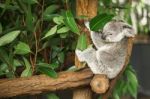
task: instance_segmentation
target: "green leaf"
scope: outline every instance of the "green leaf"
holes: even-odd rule
[[[64,59],[65,57],[64,52],[60,52],[58,55],[58,60],[62,63],[64,63]]]
[[[60,38],[66,38],[68,35],[68,33],[62,33],[61,35],[60,33]]]
[[[7,73],[5,70],[6,76],[11,77],[15,77],[14,73],[15,69],[15,67],[13,63],[13,56],[11,52],[10,51],[9,56],[7,51],[6,53],[6,49],[4,49],[0,48],[0,60],[3,62],[4,66],[3,64],[4,67],[6,63],[7,65],[6,64],[7,68]],[[1,69],[1,68],[0,67],[0,69]],[[12,75],[9,75],[10,74]]]
[[[99,95],[98,99],[102,99],[101,95],[100,97]]]
[[[90,23],[90,29],[93,31],[97,31],[103,28],[106,23],[110,21],[111,21],[114,16],[115,15],[109,14],[104,13],[99,15],[98,15],[91,20]]]
[[[53,69],[55,69],[59,67],[59,64],[57,63],[50,63],[52,64],[44,63],[40,63],[36,65],[38,66],[47,67]]]
[[[2,25],[0,22],[0,34],[1,34],[3,30]]]
[[[0,59],[2,62],[7,64],[8,66],[9,64],[9,58],[8,54],[5,49],[0,48]]]
[[[64,17],[62,16],[57,16],[59,17],[54,17],[53,20],[53,22],[59,25],[65,22],[63,21],[64,19]]]
[[[21,74],[21,77],[28,77],[32,76],[32,72],[31,65],[27,59],[25,58],[23,58],[24,62],[26,68],[25,69]]]
[[[15,48],[15,54],[19,54],[22,55],[27,54],[31,52],[29,45],[27,45],[27,44],[23,42],[19,42]]]
[[[87,48],[87,38],[85,33],[82,33],[79,37],[78,39],[77,48],[78,49],[82,50],[82,51]]]
[[[53,93],[49,93],[48,95],[47,93],[47,99],[60,99],[57,95]]]
[[[130,85],[128,85],[128,90],[131,96],[132,96],[136,99],[137,97],[137,88],[136,90]]]
[[[48,67],[44,67],[40,66],[39,68],[38,66],[38,71],[49,76],[49,77],[56,78],[58,77],[57,73],[52,69]]]
[[[26,69],[21,73],[21,77],[28,77],[32,76],[32,69],[30,68],[31,69]]]
[[[65,26],[57,30],[57,33],[65,33],[69,31],[70,29],[67,27]]]
[[[11,1],[12,0],[6,0],[3,2],[5,2],[4,6],[5,5],[2,11],[1,10],[0,18],[2,16],[7,9],[7,8],[9,5]]]
[[[39,2],[36,0],[24,0],[22,1],[28,4],[34,4]]]
[[[56,25],[50,29],[45,35],[42,39],[44,39],[55,34],[57,30],[57,25]]]
[[[128,70],[127,72],[128,82],[128,89],[131,95],[135,98],[137,97],[137,91],[138,85],[138,81],[135,74],[132,72]]]
[[[8,33],[1,37],[0,38],[0,46],[3,46],[10,43],[15,39],[16,39],[16,38],[20,33],[20,31],[18,30],[14,31]]]
[[[132,72],[128,70],[127,72],[126,70],[127,74],[128,80],[133,82],[134,84],[138,84],[138,81],[136,75]]]
[[[49,6],[45,9],[45,10],[43,14],[44,18],[45,18],[54,12],[58,9],[58,5],[51,5]]]
[[[113,99],[120,99],[119,95],[116,93],[114,94],[113,95]]]
[[[33,16],[31,10],[31,5],[29,5],[27,10],[28,10],[26,13],[26,24],[27,28],[29,31],[33,31],[34,27],[33,24],[34,26],[33,21]]]
[[[66,24],[71,30],[73,32],[79,35],[79,31],[80,32],[77,25],[71,12],[72,11],[66,11],[64,15],[64,21]]]

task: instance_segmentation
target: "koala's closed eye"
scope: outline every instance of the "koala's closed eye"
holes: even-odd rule
[[[107,35],[112,35],[112,33],[111,33]]]
[[[131,29],[132,29],[132,27],[128,25],[124,25],[123,28],[124,29],[128,29],[126,28]]]

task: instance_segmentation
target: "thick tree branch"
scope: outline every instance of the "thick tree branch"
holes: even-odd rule
[[[93,77],[93,73],[88,69],[85,69],[85,70],[77,72],[63,72],[59,73],[59,77],[56,79],[51,78],[45,75],[39,75],[26,78],[20,78],[10,79],[6,79],[0,80],[0,97],[10,97],[20,95],[29,94],[27,95],[38,94],[47,91],[55,91],[64,89],[77,87],[82,86],[89,85],[90,82],[92,77]]]

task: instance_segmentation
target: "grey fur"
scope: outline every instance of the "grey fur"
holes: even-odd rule
[[[80,61],[82,62],[86,62],[91,69],[94,74],[105,74],[111,79],[117,76],[120,71],[122,70],[126,55],[127,45],[127,41],[128,37],[134,37],[135,35],[135,33],[132,27],[129,25],[121,21],[111,21],[105,25],[102,32],[100,33],[94,32],[92,31],[90,32],[92,41],[96,48],[95,50],[92,46],[91,46],[86,49],[83,51],[76,49],[76,54]],[[89,29],[89,23],[87,22],[85,24]]]

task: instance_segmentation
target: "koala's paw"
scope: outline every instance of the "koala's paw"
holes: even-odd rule
[[[83,52],[81,50],[77,49],[76,48],[75,52],[79,60],[79,61],[83,62],[84,61]]]
[[[92,46],[91,44],[89,47],[88,45],[88,48],[84,50],[84,53],[94,52],[95,50]]]

